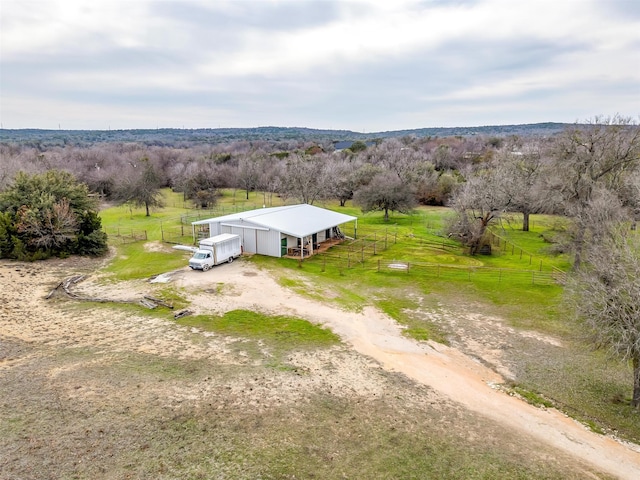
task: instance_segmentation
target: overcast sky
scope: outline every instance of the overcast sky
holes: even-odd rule
[[[352,1],[200,0],[0,0],[1,37],[0,116],[3,128],[99,129],[294,126],[371,132],[428,127],[583,121],[598,115],[640,116],[640,0],[360,0]]]

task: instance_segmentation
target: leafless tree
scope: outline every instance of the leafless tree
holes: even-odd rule
[[[247,201],[249,198],[249,193],[257,188],[259,182],[260,172],[260,168],[263,158],[267,155],[263,152],[251,152],[250,154],[242,156],[239,161],[236,179],[238,183],[238,187],[245,190]]]
[[[522,231],[529,231],[530,225],[530,215],[540,213],[551,213],[554,202],[552,198],[554,192],[545,188],[545,180],[548,175],[553,175],[550,159],[545,154],[542,147],[538,141],[532,141],[515,151],[504,149],[497,154],[494,164],[496,180],[496,187],[502,190],[506,198],[509,198],[509,211],[521,213],[523,216]]]
[[[417,205],[415,194],[412,190],[410,185],[405,184],[396,173],[386,171],[378,174],[366,185],[359,188],[354,194],[354,203],[360,206],[364,212],[375,211],[384,211],[384,221],[389,221],[389,212],[397,211],[403,213],[408,213]]]
[[[273,202],[273,194],[279,190],[284,178],[284,165],[274,157],[269,156],[262,158],[260,163],[258,180],[257,184],[257,188],[263,192],[263,206],[267,205],[272,206]]]
[[[601,189],[606,189],[612,192],[622,192],[621,188],[627,176],[637,170],[640,164],[640,127],[630,118],[616,116],[612,117],[597,117],[586,125],[577,125],[567,130],[558,138],[555,155],[555,176],[550,179],[551,188],[560,194],[562,199],[562,213],[573,219],[575,226],[575,233],[573,241],[574,257],[574,269],[580,269],[585,246],[590,240],[591,230],[597,226],[588,222],[592,217],[589,213],[591,202]]]
[[[316,200],[326,197],[328,190],[328,180],[324,166],[328,158],[326,154],[322,154],[311,156],[296,154],[287,159],[284,173],[285,177],[282,183],[283,194],[296,198],[307,204],[313,204]]]
[[[116,194],[116,198],[124,203],[129,203],[133,205],[145,207],[146,216],[150,216],[150,209],[154,207],[163,207],[164,203],[160,187],[162,186],[161,179],[153,164],[145,157],[135,162],[137,163],[130,162],[130,169],[117,187]]]
[[[633,369],[633,383],[632,406],[640,409],[640,237],[636,234],[629,234],[620,230],[617,235],[611,237],[596,248],[590,248],[586,255],[586,263],[570,280],[567,290],[578,317],[583,321],[595,346],[604,349],[630,363]]]
[[[455,212],[448,227],[449,235],[459,239],[468,246],[472,255],[476,254],[485,243],[485,235],[489,226],[498,221],[509,208],[511,199],[508,194],[501,186],[501,179],[494,168],[487,168],[478,171],[467,179],[459,188],[455,194],[451,205]]]
[[[350,159],[336,156],[332,156],[325,164],[327,177],[331,179],[328,183],[328,194],[338,199],[341,206],[345,206],[346,202],[352,199],[355,190],[361,185],[358,171],[362,164],[361,160],[357,156]]]

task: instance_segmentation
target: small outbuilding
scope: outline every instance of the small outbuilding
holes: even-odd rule
[[[265,208],[226,215],[198,221],[192,223],[194,239],[196,235],[196,228],[205,229],[205,235],[209,237],[225,233],[241,235],[244,252],[279,257],[291,256],[305,258],[331,245],[339,242],[345,238],[340,226],[354,221],[354,237],[357,230],[357,217],[336,212],[307,204]]]

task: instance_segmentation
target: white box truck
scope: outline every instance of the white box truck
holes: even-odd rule
[[[216,236],[200,240],[199,247],[194,253],[189,262],[190,269],[207,271],[213,266],[226,262],[230,263],[242,254],[241,237],[235,234],[221,234]]]

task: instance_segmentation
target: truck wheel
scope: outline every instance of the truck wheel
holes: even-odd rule
[[[228,263],[232,263],[234,259],[233,256],[228,258]]]
[[[203,268],[203,272],[204,270],[205,272],[209,270],[210,266],[208,264],[204,264],[202,268]]]

